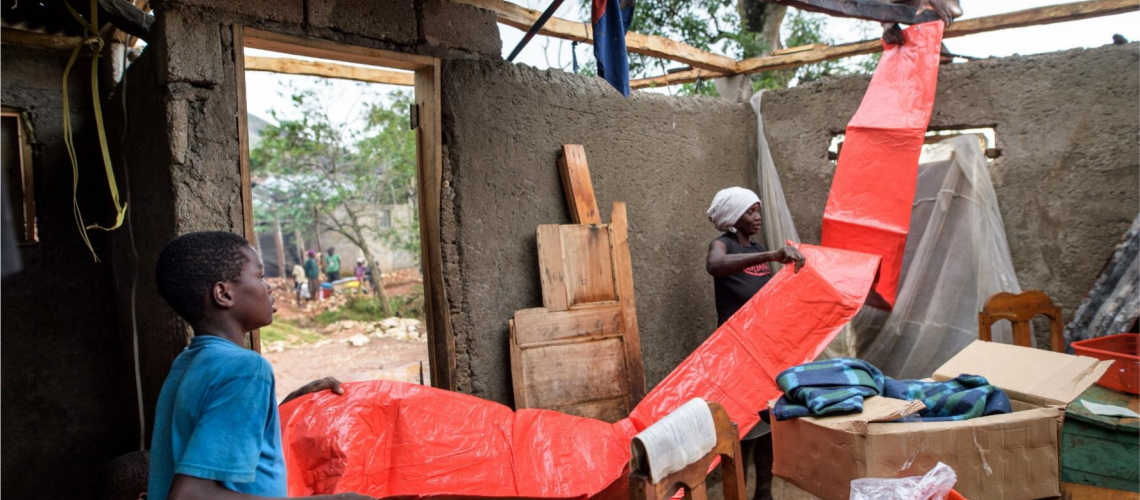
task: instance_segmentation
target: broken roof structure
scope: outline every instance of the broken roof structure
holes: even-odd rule
[[[103,463],[145,442],[159,390],[174,358],[186,347],[191,332],[156,293],[154,270],[159,251],[172,238],[191,231],[222,230],[253,236],[245,94],[244,71],[269,71],[404,85],[415,91],[418,117],[421,234],[432,385],[512,405],[507,320],[515,311],[542,305],[534,234],[538,224],[570,223],[556,161],[563,144],[584,144],[602,212],[616,200],[628,203],[630,243],[646,385],[652,389],[714,331],[716,325],[710,279],[704,268],[705,248],[715,235],[703,213],[709,199],[723,186],[757,186],[756,115],[746,100],[633,92],[627,100],[598,78],[506,63],[497,24],[528,29],[541,13],[501,0],[173,0],[151,1],[101,0],[104,45],[97,98],[92,96],[91,51],[83,48],[65,82],[63,72],[84,32],[60,2],[4,10],[1,102],[20,124],[26,160],[35,177],[18,193],[20,201],[35,197],[23,221],[34,229],[17,247],[23,270],[3,280],[3,488],[14,498],[95,498],[91,488]],[[1137,214],[1140,179],[1140,47],[1132,43],[942,66],[929,127],[935,130],[993,127],[1001,154],[989,167],[1021,287],[1048,291],[1069,319]],[[827,78],[764,95],[765,132],[799,233],[805,243],[817,243],[835,164],[828,159],[828,147],[854,114],[870,77]],[[629,82],[634,89],[764,72],[882,50],[880,40],[833,46],[791,47],[760,58],[737,60],[664,38],[630,32],[627,50],[684,64],[690,69]],[[1090,0],[954,22],[945,37],[1136,11],[1137,0]],[[127,210],[129,230],[89,232],[91,252],[78,234],[73,216],[72,166],[65,143],[63,95],[80,165],[76,203],[90,223],[114,223],[93,104],[99,101],[115,181]],[[590,25],[552,17],[538,34],[590,43]],[[247,47],[295,55],[272,60],[244,54]],[[136,392],[134,348],[136,332],[141,392]],[[136,417],[136,397],[141,397],[145,414]]]

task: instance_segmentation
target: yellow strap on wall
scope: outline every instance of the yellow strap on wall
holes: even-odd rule
[[[124,221],[127,205],[121,204],[119,193],[110,158],[103,119],[98,84],[98,64],[104,42],[98,33],[98,7],[97,0],[91,0],[91,21],[87,22],[67,1],[65,5],[73,17],[85,28],[86,36],[74,49],[63,74],[62,96],[65,144],[73,169],[73,212],[83,240],[91,252],[95,262],[99,261],[86,231],[93,229],[109,231],[119,228]],[[116,210],[116,219],[113,226],[105,227],[95,224],[85,225],[77,198],[79,175],[77,155],[75,151],[73,133],[71,125],[68,92],[68,79],[72,68],[77,59],[79,52],[85,46],[90,46],[93,51],[91,70],[91,82],[94,112],[101,153],[112,201]]]

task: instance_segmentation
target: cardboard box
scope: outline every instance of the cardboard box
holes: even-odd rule
[[[970,500],[1030,500],[1060,496],[1059,438],[1065,408],[1106,371],[1112,362],[1004,344],[976,341],[933,373],[934,380],[945,381],[962,374],[981,375],[1008,393],[1014,412],[957,422],[889,423],[901,415],[911,414],[922,408],[921,403],[878,397],[867,398],[862,414],[820,418],[808,417],[773,423],[774,474],[825,500],[847,500],[851,479],[875,477],[893,478],[924,475],[940,461],[953,467],[959,479],[954,489]]]

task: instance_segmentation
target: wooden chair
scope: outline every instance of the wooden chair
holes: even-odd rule
[[[1000,292],[993,295],[987,300],[983,309],[979,314],[979,338],[983,341],[992,341],[991,327],[996,321],[1009,320],[1012,325],[1015,345],[1028,347],[1032,345],[1032,335],[1030,323],[1034,317],[1041,315],[1049,319],[1051,349],[1056,352],[1064,352],[1063,327],[1061,311],[1043,291],[1031,290],[1018,294]]]
[[[650,477],[648,464],[635,458],[631,462],[631,471],[629,477],[629,500],[665,500],[671,498],[679,489],[684,488],[684,500],[707,500],[705,481],[716,458],[720,457],[723,491],[725,500],[746,500],[746,488],[739,437],[736,426],[730,419],[727,413],[719,403],[708,402],[716,429],[717,441],[713,449],[704,456],[680,470],[670,474],[655,484]],[[639,440],[635,439],[632,446],[642,446]],[[646,453],[639,453],[643,458]]]

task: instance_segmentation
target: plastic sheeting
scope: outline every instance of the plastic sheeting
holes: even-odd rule
[[[767,248],[775,249],[789,242],[797,243],[801,241],[792,219],[766,136],[762,111],[762,99],[765,91],[761,90],[753,95],[750,102],[757,117],[757,137],[758,151],[757,176],[759,183],[759,193],[762,203],[763,229]],[[824,359],[855,356],[854,335],[849,322],[819,356]],[[781,268],[781,264],[773,262],[769,264],[776,272]]]
[[[918,161],[932,110],[936,86],[943,26],[940,21],[912,26],[903,31],[906,42],[903,46],[890,46],[884,52],[859,109],[849,123],[825,210],[821,232],[821,246],[853,250],[882,256],[882,267],[874,289],[878,306],[887,309],[894,305],[909,226]]]
[[[813,360],[865,301],[880,261],[877,256],[801,244],[808,263],[797,273],[786,267],[645,397],[628,418],[613,424],[544,410],[525,409],[514,412],[505,406],[467,395],[399,382],[379,381],[345,384],[346,395],[339,396],[326,392],[299,398],[281,407],[282,435],[285,443],[290,495],[311,495],[353,491],[372,496],[474,495],[561,498],[599,495],[624,477],[632,437],[694,397],[720,403],[744,435],[759,421],[758,411],[781,393],[774,379],[785,368]]]
[[[757,138],[758,150],[757,177],[759,181],[759,193],[762,203],[763,230],[768,249],[773,250],[784,245],[789,241],[796,243],[801,241],[792,219],[765,133],[762,115],[762,98],[765,91],[761,90],[752,96],[750,103],[757,117]],[[774,271],[778,271],[783,265],[773,261],[770,265]]]
[[[925,378],[978,337],[977,315],[990,295],[1003,291],[1017,294],[1021,291],[1010,254],[1004,226],[984,154],[976,137],[959,136],[932,146],[932,161],[922,165],[919,170],[901,276],[902,283],[894,309],[889,314],[867,308],[853,321],[859,357],[877,366],[887,375],[898,378]],[[1012,333],[1007,322],[994,325],[994,342],[1012,343]]]

